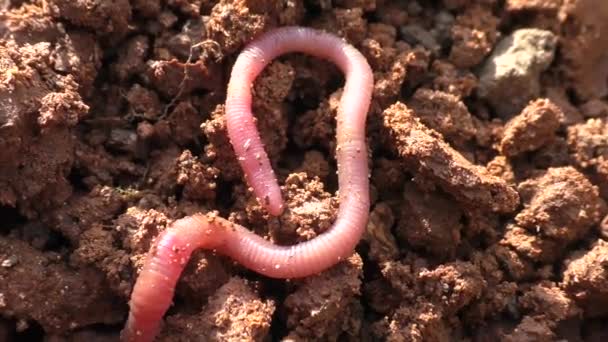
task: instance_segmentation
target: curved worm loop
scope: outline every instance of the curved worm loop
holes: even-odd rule
[[[237,157],[244,172],[246,179],[263,206],[273,215],[279,215],[283,209],[283,202],[280,189],[257,129],[252,111],[252,98],[251,89],[256,78],[265,67],[277,56],[292,52],[303,52],[335,63],[345,75],[346,81],[337,120],[337,132],[338,144],[348,144],[350,139],[365,141],[365,123],[373,86],[373,74],[365,58],[353,47],[337,37],[317,30],[299,27],[284,27],[268,33],[248,45],[239,55],[233,67],[228,87],[226,102],[226,115],[228,134]],[[360,165],[353,165],[358,170],[362,170]],[[353,144],[361,145],[359,141]]]
[[[126,341],[151,341],[158,332],[160,321],[171,303],[175,286],[192,252],[197,248],[212,249],[232,258],[251,270],[272,278],[297,278],[309,276],[325,270],[352,254],[366,226],[369,212],[369,175],[365,134],[365,124],[373,87],[373,74],[364,57],[354,48],[335,36],[308,28],[284,27],[269,32],[248,45],[239,56],[234,66],[228,88],[226,111],[228,130],[234,149],[248,181],[258,198],[268,199],[263,202],[271,214],[281,214],[283,202],[279,187],[257,131],[251,110],[251,89],[254,79],[270,61],[279,55],[291,52],[302,52],[332,61],[344,72],[346,80],[337,118],[337,156],[340,205],[336,221],[330,229],[311,240],[292,246],[277,246],[258,236],[241,226],[215,216],[198,214],[178,220],[160,236],[151,251],[133,289],[128,320],[121,337]]]

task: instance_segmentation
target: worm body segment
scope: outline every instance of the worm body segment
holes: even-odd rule
[[[230,257],[244,266],[266,276],[276,278],[300,278],[322,272],[352,254],[366,226],[369,212],[369,176],[365,124],[373,87],[372,71],[365,59],[356,49],[339,38],[324,32],[298,27],[283,27],[269,32],[252,42],[242,51],[234,65],[229,83],[226,104],[226,116],[229,137],[246,178],[256,195],[271,214],[278,215],[284,210],[280,189],[257,130],[251,109],[252,98],[251,89],[255,79],[267,64],[280,55],[291,52],[302,52],[334,62],[345,75],[346,81],[337,116],[337,142],[336,155],[338,170],[340,204],[336,220],[330,229],[311,240],[292,246],[275,245],[243,227],[216,216],[197,214],[176,221],[158,237],[135,284],[130,301],[130,314],[121,338],[126,341],[151,341],[158,332],[162,318],[172,301],[175,286],[193,251],[200,248],[211,249]]]

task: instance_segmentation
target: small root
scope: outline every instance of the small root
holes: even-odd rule
[[[169,109],[174,106],[177,101],[183,93],[185,86],[186,81],[190,80],[190,78],[188,66],[193,65],[192,61],[194,53],[194,49],[200,47],[207,46],[210,48],[203,51],[199,59],[202,59],[203,61],[207,60],[213,56],[213,58],[216,63],[220,62],[223,57],[219,44],[213,40],[207,39],[203,41],[193,45],[190,48],[189,56],[184,64],[184,76],[182,79],[178,88],[178,92],[164,108],[163,112],[158,119],[164,119],[168,114]],[[209,49],[212,52],[208,52]]]

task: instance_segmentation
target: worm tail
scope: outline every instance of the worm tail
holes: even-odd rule
[[[152,341],[159,331],[162,318],[172,303],[175,288],[181,274],[189,260],[193,251],[200,248],[211,249],[219,247],[225,240],[226,233],[225,226],[217,223],[209,224],[214,219],[205,217],[200,214],[178,220],[158,237],[157,244],[152,247],[133,289],[130,301],[130,312],[125,328],[121,334],[121,340],[127,342],[147,342]]]

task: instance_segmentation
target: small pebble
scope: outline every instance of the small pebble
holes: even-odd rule
[[[1,266],[7,268],[9,268],[15,266],[18,262],[18,257],[15,255],[11,255],[6,259],[2,261]]]
[[[600,229],[600,233],[603,239],[608,240],[608,215],[606,215],[599,225]]]
[[[608,103],[598,99],[593,99],[583,104],[580,108],[581,112],[586,118],[595,118],[604,117],[608,116]]]
[[[510,35],[502,39],[495,47],[493,52],[487,59],[479,72],[479,79],[478,96],[488,101],[500,118],[507,120],[517,114],[532,100],[538,97],[541,93],[540,74],[549,67],[553,60],[557,43],[557,37],[549,30],[532,29],[520,29],[515,31]]]
[[[417,16],[421,14],[423,10],[422,6],[416,1],[410,1],[407,6],[407,12],[412,16]]]
[[[111,130],[108,140],[106,143],[109,148],[125,152],[131,153],[135,153],[138,138],[136,133],[130,130],[117,128]]]
[[[29,326],[28,322],[22,319],[21,319],[17,321],[16,326],[16,331],[18,332],[22,332],[28,329],[29,327]]]
[[[415,44],[419,44],[423,46],[429,50],[434,53],[438,53],[440,50],[440,46],[435,39],[431,33],[422,27],[415,24],[403,26],[400,30],[402,36],[405,41],[413,45]]]

